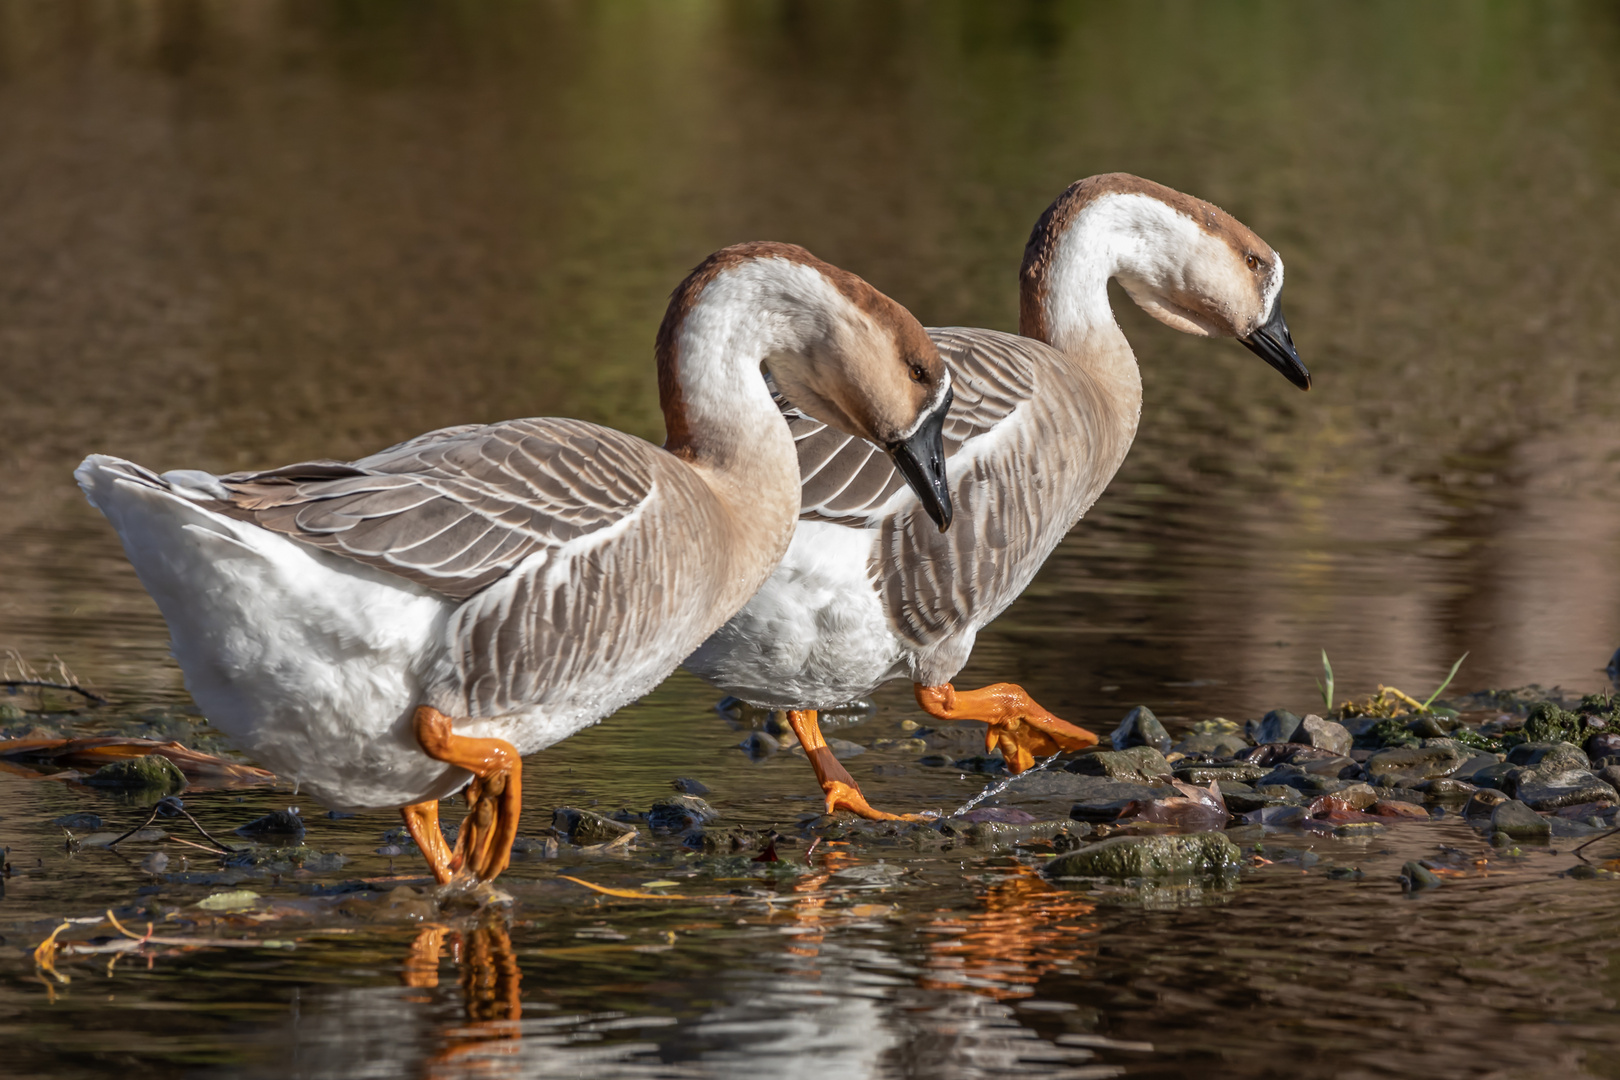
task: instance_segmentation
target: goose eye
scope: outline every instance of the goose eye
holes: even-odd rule
[[[910,369],[911,378],[916,382],[923,383],[927,381],[927,373],[924,367],[917,364],[913,364]]]
[[[1259,260],[1254,254],[1250,253],[1246,257],[1245,261],[1248,268],[1252,271],[1257,269],[1260,265]]]

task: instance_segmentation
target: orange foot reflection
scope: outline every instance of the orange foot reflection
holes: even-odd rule
[[[521,975],[504,921],[490,917],[466,934],[436,925],[422,927],[404,962],[403,980],[407,986],[422,988],[437,987],[446,939],[456,963],[467,1023],[444,1030],[447,1045],[429,1061],[428,1077],[464,1077],[474,1072],[516,1077],[518,1041],[521,1037]]]
[[[1032,699],[1022,687],[1007,683],[998,683],[975,690],[957,691],[950,682],[934,686],[914,685],[915,697],[921,707],[933,717],[948,720],[976,720],[990,725],[986,735],[986,752],[999,747],[1011,773],[1018,774],[1032,767],[1037,757],[1046,757],[1058,752],[1084,749],[1098,743],[1098,735],[1053,716]]]

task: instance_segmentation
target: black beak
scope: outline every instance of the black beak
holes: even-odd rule
[[[948,529],[954,513],[946,478],[943,439],[943,425],[953,400],[954,391],[948,389],[941,404],[931,413],[925,417],[910,437],[890,444],[886,448],[896,466],[920,500],[923,507],[942,532]]]
[[[1309,390],[1311,379],[1296,350],[1288,327],[1282,313],[1279,299],[1274,305],[1271,318],[1248,337],[1240,339],[1241,343],[1262,358],[1302,390]]]

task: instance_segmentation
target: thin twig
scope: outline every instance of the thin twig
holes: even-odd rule
[[[34,688],[53,689],[78,693],[98,705],[109,705],[109,699],[77,684],[31,679],[17,679],[13,680],[0,680],[0,687],[11,688]]]
[[[1583,860],[1589,862],[1584,855],[1581,855],[1581,851],[1588,846],[1599,841],[1615,835],[1620,832],[1620,827],[1617,827],[1590,838],[1574,848],[1572,853]]]
[[[181,807],[176,807],[198,830],[202,835],[217,847],[225,854],[231,854],[234,850],[218,840],[208,833],[192,814]]]
[[[151,813],[145,822],[127,831],[105,846],[110,849],[153,823],[157,818],[161,802],[154,806]]]

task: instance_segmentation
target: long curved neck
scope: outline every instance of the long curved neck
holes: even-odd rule
[[[1140,372],[1130,345],[1117,324],[1106,286],[1111,278],[1135,280],[1163,254],[1156,250],[1168,240],[1165,219],[1176,212],[1158,200],[1142,194],[1116,194],[1086,190],[1083,181],[1053,203],[1037,224],[1027,247],[1021,277],[1020,333],[1050,343],[1107,392],[1117,407],[1130,413],[1133,433],[1142,398]]]
[[[665,448],[692,465],[739,523],[739,568],[767,560],[761,582],[789,543],[799,508],[799,471],[792,438],[761,372],[761,365],[782,354],[806,355],[816,349],[825,321],[816,319],[814,283],[806,282],[806,268],[773,258],[721,267],[678,291],[659,333],[657,352],[660,392],[667,433]]]

